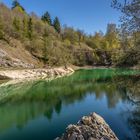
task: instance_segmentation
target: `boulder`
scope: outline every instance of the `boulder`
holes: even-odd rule
[[[70,125],[66,128],[66,132],[60,137],[56,138],[56,140],[118,140],[117,136],[115,134],[111,129],[109,126],[102,117],[95,113],[92,113],[92,114],[88,116],[84,116],[76,125]]]

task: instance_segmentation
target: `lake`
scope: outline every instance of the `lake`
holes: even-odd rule
[[[0,140],[52,140],[57,137],[62,135],[66,127],[70,124],[75,124],[81,117],[85,115],[89,115],[91,112],[95,112],[102,116],[105,120],[110,126],[120,140],[140,140],[140,80],[138,75],[140,75],[140,71],[135,70],[123,69],[94,69],[92,70],[80,70],[76,71],[72,76],[66,77],[61,78],[48,82],[42,80],[38,81],[29,81],[25,83],[10,84],[2,83],[1,81],[0,88]]]

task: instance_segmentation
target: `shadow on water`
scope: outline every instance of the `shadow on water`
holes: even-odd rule
[[[53,139],[62,134],[66,126],[71,123],[76,123],[82,116],[94,111],[102,115],[112,128],[120,139],[127,140],[135,140],[140,139],[140,102],[140,90],[139,71],[130,70],[114,69],[99,69],[95,70],[80,70],[76,72],[72,76],[58,79],[54,80],[50,82],[43,81],[29,82],[9,85],[1,86],[0,87],[0,140],[15,140],[20,138],[20,140],[24,139],[29,140],[35,139],[49,140]],[[121,131],[119,130],[124,129]]]

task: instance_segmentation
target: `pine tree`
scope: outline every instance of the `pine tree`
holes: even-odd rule
[[[62,32],[61,31],[61,27],[60,22],[57,16],[54,20],[53,25],[53,26],[58,33]]]
[[[50,25],[52,25],[52,22],[51,17],[49,13],[50,12],[46,12],[42,17],[41,19],[45,22],[46,22]]]
[[[12,9],[13,9],[18,6],[20,6],[19,2],[16,0],[14,0],[12,4]]]
[[[0,39],[3,39],[4,35],[3,29],[3,25],[1,17],[0,18]]]
[[[32,18],[29,18],[28,25],[28,38],[31,39],[32,39],[33,27],[33,25]]]
[[[20,4],[17,0],[14,0],[12,4],[12,9],[17,8],[15,7],[20,7],[24,12],[25,10]]]

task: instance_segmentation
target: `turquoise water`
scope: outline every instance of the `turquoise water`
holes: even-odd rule
[[[138,99],[140,99],[140,80],[137,75],[139,75],[140,71],[129,70],[119,69],[96,69],[94,70],[81,70],[77,71],[71,76],[54,80],[50,82],[42,81],[28,82],[20,84],[21,83],[12,85],[10,84],[0,85],[0,140],[52,140],[57,137],[61,135],[64,131],[68,124],[75,123],[84,115],[88,115],[92,112],[95,112],[102,116],[110,126],[116,134],[120,140],[140,140],[140,103]],[[130,96],[132,93],[133,97]]]

